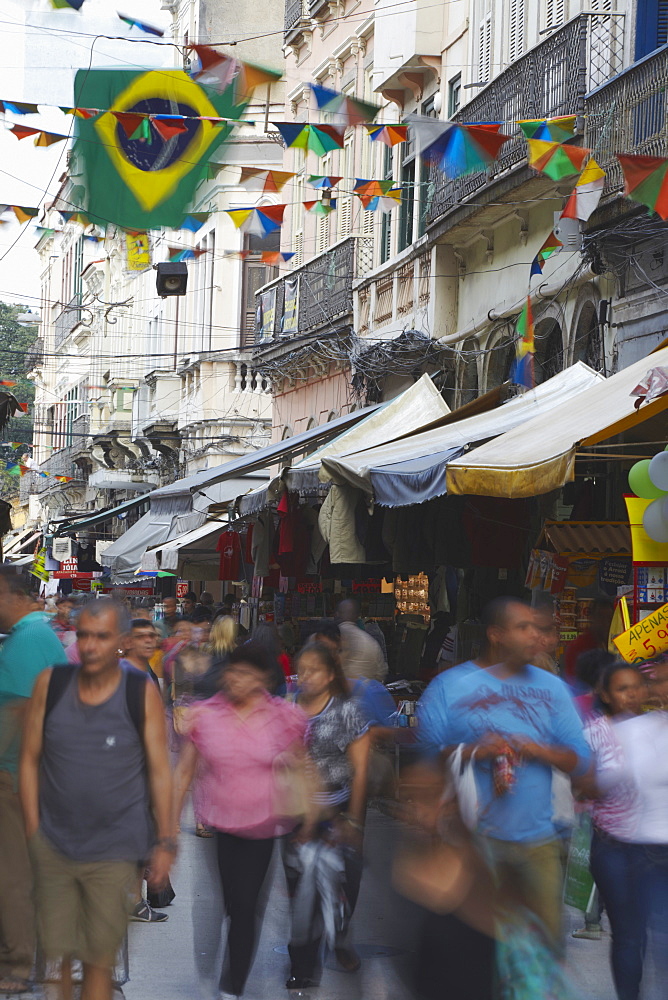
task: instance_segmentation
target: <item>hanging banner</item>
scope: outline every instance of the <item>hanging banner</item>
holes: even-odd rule
[[[292,278],[286,278],[284,282],[284,301],[283,314],[281,326],[281,331],[284,336],[293,335],[298,332],[298,311],[299,289],[299,275]]]
[[[275,326],[276,298],[276,286],[275,286],[261,293],[261,309],[262,313],[261,322],[261,340],[273,339]]]
[[[135,271],[142,271],[151,267],[151,254],[148,234],[145,232],[131,233],[129,232],[125,234],[126,254],[126,266],[128,270]]]
[[[49,572],[45,569],[46,557],[46,547],[41,547],[35,557],[30,569],[29,573],[43,582],[49,582]]]

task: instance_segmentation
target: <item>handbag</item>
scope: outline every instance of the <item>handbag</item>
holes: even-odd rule
[[[464,743],[458,745],[450,759],[450,772],[455,791],[461,817],[464,824],[469,830],[473,831],[477,828],[479,808],[478,795],[474,765],[475,749],[467,762],[463,761]]]

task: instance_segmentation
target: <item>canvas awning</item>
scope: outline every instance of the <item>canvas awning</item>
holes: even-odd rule
[[[448,492],[514,498],[534,496],[549,492],[574,479],[577,448],[598,444],[653,417],[668,407],[668,396],[662,396],[636,410],[637,397],[630,394],[652,368],[668,363],[668,347],[664,349],[581,391],[576,398],[563,401],[548,413],[529,415],[529,419],[448,465],[446,480]]]
[[[101,557],[102,564],[110,568],[114,582],[126,582],[130,579],[134,580],[136,572],[142,565],[143,558],[146,551],[169,541],[178,542],[193,532],[201,528],[206,520],[206,512],[194,510],[180,514],[158,514],[152,511],[146,514],[127,530],[121,537],[105,550]],[[233,502],[240,493],[261,481],[266,481],[266,477],[257,475],[232,479],[216,486],[215,503]]]
[[[181,577],[192,580],[218,580],[220,556],[216,549],[216,544],[221,533],[226,530],[228,523],[226,519],[206,522],[195,529],[182,535],[178,538],[157,545],[147,550],[143,557],[141,566],[142,570],[151,572],[157,569],[172,572],[178,572]]]
[[[581,361],[535,388],[511,399],[497,408],[457,420],[455,410],[439,427],[375,448],[344,457],[333,456],[322,460],[320,479],[341,485],[348,484],[359,488],[385,506],[405,506],[423,502],[446,492],[446,471],[463,451],[515,428],[524,426],[533,417],[551,413],[558,407],[605,380]]]
[[[321,463],[325,458],[352,454],[403,438],[432,426],[451,413],[450,409],[426,372],[409,388],[358,423],[301,461],[285,471],[283,478],[288,489],[297,491],[317,487],[319,482],[318,475]]]

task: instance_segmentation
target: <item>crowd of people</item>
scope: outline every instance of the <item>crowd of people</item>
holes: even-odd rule
[[[595,628],[569,669],[570,686],[557,674],[557,628],[549,605],[530,606],[518,598],[497,598],[483,613],[484,643],[477,657],[442,670],[427,686],[418,705],[417,749],[399,787],[386,753],[395,740],[397,706],[386,686],[386,650],[348,599],[298,647],[295,629],[259,622],[250,635],[232,619],[232,599],[216,607],[210,594],[165,599],[163,617],[104,598],[79,604],[64,596],[48,614],[37,605],[29,579],[6,567],[0,570],[0,627],[6,634],[0,653],[0,993],[19,993],[30,987],[37,938],[44,958],[61,962],[62,1000],[72,997],[72,960],[82,962],[85,1000],[109,1000],[114,959],[129,920],[163,923],[175,894],[170,882],[186,799],[191,792],[197,835],[213,840],[227,923],[225,954],[217,986],[221,1000],[243,997],[259,938],[268,872],[275,852],[279,852],[291,903],[286,989],[301,991],[319,986],[327,951],[347,973],[361,967],[350,928],[361,885],[366,815],[370,797],[393,801],[392,815],[404,833],[391,873],[397,889],[423,913],[413,991],[423,1000],[575,1000],[563,966],[563,894],[571,830],[583,815],[592,823],[591,870],[595,883],[582,936],[597,940],[604,911],[611,930],[611,967],[618,1000],[639,1000],[648,965],[668,982],[668,664],[656,662],[643,670],[618,661],[602,647],[604,601],[597,610]]]

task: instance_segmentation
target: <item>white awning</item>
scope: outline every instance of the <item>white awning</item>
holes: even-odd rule
[[[477,455],[477,449],[459,460],[456,456],[466,449],[500,435],[514,428],[523,428],[532,418],[551,413],[563,404],[570,405],[575,397],[606,380],[582,362],[578,362],[535,388],[513,398],[494,409],[457,420],[455,410],[444,425],[382,446],[344,457],[327,457],[322,460],[320,479],[341,485],[348,484],[361,489],[386,506],[404,506],[423,502],[446,492],[445,469],[451,467],[452,461],[467,462],[470,454]]]
[[[663,396],[636,409],[637,397],[630,394],[651,369],[668,363],[668,346],[637,362],[614,375],[580,391],[577,398],[563,401],[547,413],[527,415],[527,420],[472,452],[449,463],[447,470],[447,488],[449,492],[515,498],[533,496],[549,492],[574,479],[577,447],[597,444],[649,419],[668,408],[668,396]]]
[[[327,458],[352,454],[407,437],[438,423],[452,412],[426,372],[409,388],[358,423],[286,471],[283,478],[288,489],[297,490],[317,486],[321,462]]]
[[[209,521],[177,538],[148,549],[142,559],[141,569],[146,572],[153,572],[158,569],[170,572],[178,572],[182,578],[193,580],[218,580],[220,555],[215,548],[220,535],[228,526],[227,517],[223,520]]]

